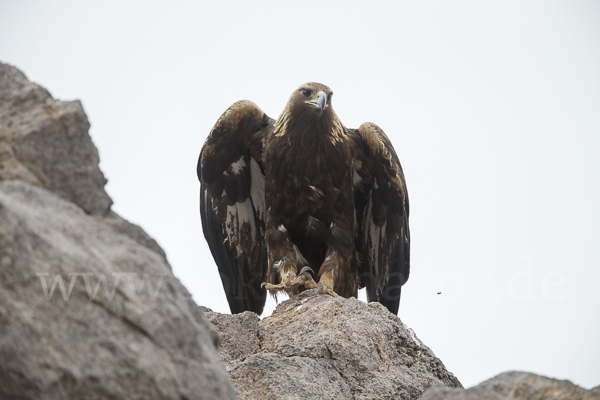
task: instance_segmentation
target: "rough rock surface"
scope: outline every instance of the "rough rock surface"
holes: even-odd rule
[[[219,332],[221,356],[242,399],[294,399],[298,398],[335,399],[416,399],[433,384],[442,384],[452,387],[462,387],[459,381],[447,370],[439,359],[399,319],[378,303],[367,303],[354,299],[334,298],[327,295],[316,295],[314,289],[303,293],[279,305],[273,315],[262,320],[250,312],[234,315],[218,314],[204,308],[205,314]]]
[[[21,71],[7,64],[0,63],[0,180],[21,180],[35,186],[43,187],[78,205],[90,214],[107,215],[113,202],[104,190],[106,180],[98,167],[99,159],[98,152],[88,133],[90,125],[79,101],[64,102],[53,99],[47,90],[29,81]]]
[[[506,400],[507,398],[485,388],[478,386],[473,387],[465,390],[452,388],[440,385],[435,385],[424,393],[419,400],[475,400]]]
[[[87,121],[79,104],[53,101],[45,90],[24,80],[24,76],[14,68],[0,64],[0,118],[2,122],[0,171],[0,399],[232,399],[237,397],[216,348],[217,334],[181,284],[172,274],[163,251],[141,228],[129,223],[109,210],[110,200],[103,190],[104,180],[98,168],[97,153],[87,134]]]
[[[553,379],[526,372],[506,372],[484,382],[472,388],[466,390],[452,389],[442,386],[436,386],[431,388],[422,396],[420,400],[507,400],[511,399],[534,400],[600,400],[600,394],[595,389],[587,390],[571,383],[570,381]]]

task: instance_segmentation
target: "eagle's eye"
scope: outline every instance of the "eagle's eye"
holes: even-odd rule
[[[330,93],[327,97],[328,101],[331,101],[332,95],[332,93]]]
[[[307,89],[302,89],[302,93],[305,97],[309,97],[312,93],[312,91]]]

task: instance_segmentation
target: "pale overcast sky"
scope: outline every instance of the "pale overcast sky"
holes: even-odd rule
[[[98,149],[115,211],[148,231],[166,251],[174,272],[199,303],[220,312],[229,312],[217,271],[201,231],[198,207],[197,157],[205,138],[222,112],[235,101],[249,98],[275,119],[293,90],[306,81],[319,81],[334,89],[334,109],[348,128],[368,121],[377,123],[390,137],[403,165],[411,198],[412,273],[402,293],[400,316],[467,387],[507,370],[523,370],[569,380],[588,388],[600,384],[600,3],[596,1],[374,1],[361,3],[346,1],[259,2],[237,1],[50,1],[0,0],[0,60],[14,65],[61,100],[81,100],[92,124],[91,135]]]

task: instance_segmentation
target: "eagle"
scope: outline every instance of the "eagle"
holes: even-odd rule
[[[320,83],[305,83],[293,92],[278,120],[272,119],[250,100],[237,101],[221,115],[205,141],[198,160],[197,173],[200,183],[200,209],[203,232],[218,268],[231,313],[250,311],[262,314],[268,290],[274,296],[283,291],[291,297],[307,289],[317,288],[319,293],[333,296],[356,297],[359,289],[366,288],[368,302],[377,301],[394,314],[398,313],[402,285],[408,280],[410,267],[409,201],[404,174],[395,150],[383,130],[373,123],[364,123],[357,129],[346,129],[332,108],[332,89]]]

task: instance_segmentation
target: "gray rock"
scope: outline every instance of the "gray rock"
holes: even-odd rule
[[[428,389],[419,400],[475,400],[507,400],[507,397],[481,387],[477,386],[466,390],[446,387],[441,385],[436,385]]]
[[[34,187],[19,181],[3,181],[0,187],[0,398],[39,399],[214,399],[235,398],[235,392],[220,361],[216,348],[217,336],[180,282],[172,275],[162,255],[140,244],[132,237],[115,229],[113,223],[87,214],[73,204],[44,189]],[[53,282],[58,283],[51,295]]]
[[[156,241],[152,238],[140,227],[127,221],[111,210],[103,220],[112,227],[116,232],[124,234],[128,236],[142,246],[159,254],[165,261],[170,271],[170,265],[168,265],[166,254]]]
[[[242,399],[295,399],[299,398],[340,399],[417,399],[430,385],[439,384],[461,388],[460,382],[446,369],[441,361],[399,319],[378,303],[367,303],[354,299],[334,298],[327,295],[317,295],[314,289],[281,303],[270,317],[259,320],[257,316],[248,312],[234,316],[215,313],[205,308],[205,315],[219,331],[221,356]]]
[[[506,400],[511,399],[534,400],[600,400],[600,394],[595,389],[587,390],[571,383],[570,381],[553,379],[526,372],[506,372],[484,382],[472,388],[465,390],[449,389],[444,387],[436,386],[431,388],[422,396],[420,400]]]
[[[216,327],[219,332],[227,332],[227,334],[223,334],[219,337],[220,347],[227,350],[226,352],[222,351],[220,354],[222,359],[226,365],[237,360],[244,359],[248,356],[260,350],[259,325],[259,318],[257,314],[248,311],[243,313],[228,316],[223,319],[222,314],[214,313],[209,309],[204,307],[200,307],[209,321]]]
[[[501,374],[480,384],[481,387],[512,399],[525,399],[529,400],[554,399],[577,400],[600,400],[600,395],[580,387],[567,380],[559,380],[541,376],[532,373],[512,371]]]
[[[99,159],[98,152],[88,133],[90,125],[79,101],[66,102],[54,100],[44,88],[28,81],[23,73],[8,64],[0,63],[0,180],[21,180],[35,186],[43,187],[78,205],[88,213],[98,215],[107,215],[113,202],[104,190],[106,180],[98,167]]]
[[[192,300],[190,294],[172,274],[164,252],[141,228],[126,221],[110,210],[111,201],[104,191],[105,180],[98,167],[98,154],[87,132],[89,124],[79,102],[60,102],[52,99],[46,90],[29,82],[17,69],[0,63],[0,399],[233,399],[237,396],[217,351],[218,334]]]

